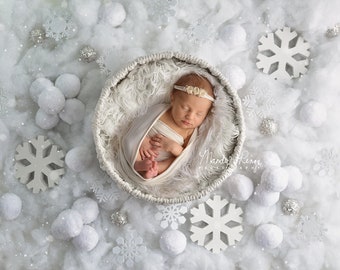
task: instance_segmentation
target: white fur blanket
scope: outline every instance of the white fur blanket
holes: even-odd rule
[[[212,190],[228,176],[236,166],[244,138],[243,118],[239,99],[222,75],[202,61],[185,55],[170,53],[165,53],[138,59],[108,82],[104,88],[98,102],[93,123],[94,135],[97,153],[101,165],[116,182],[127,191],[138,197],[161,203],[170,203],[186,201],[199,198]],[[192,151],[189,161],[182,165],[176,174],[167,181],[163,181],[159,184],[152,185],[137,181],[122,172],[119,163],[120,141],[135,118],[145,114],[147,109],[154,104],[169,102],[169,96],[173,83],[182,75],[191,72],[195,72],[208,78],[213,85],[216,99],[211,113],[199,128],[198,136]]]

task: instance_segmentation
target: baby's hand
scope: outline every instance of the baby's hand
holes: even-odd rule
[[[157,158],[158,154],[158,152],[157,150],[152,148],[151,142],[149,137],[145,137],[145,138],[142,143],[139,150],[142,161],[143,160],[147,158],[149,159],[152,158]]]
[[[150,138],[150,143],[153,149],[163,149],[164,151],[172,153],[174,156],[178,156],[182,153],[183,149],[183,147],[176,142],[160,134],[157,134]]]

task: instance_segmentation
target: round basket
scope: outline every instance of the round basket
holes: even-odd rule
[[[164,52],[138,58],[112,77],[107,80],[99,98],[95,111],[93,121],[93,131],[98,160],[102,169],[123,189],[134,196],[151,202],[167,204],[174,203],[180,203],[198,199],[212,191],[224,181],[236,168],[245,136],[244,120],[239,97],[226,79],[218,70],[202,60],[186,54],[174,52]],[[213,81],[214,89],[218,91],[213,115],[201,130],[200,140],[192,154],[192,162],[183,165],[176,176],[161,184],[152,185],[152,179],[146,184],[134,181],[129,175],[123,172],[119,164],[122,158],[120,155],[121,139],[128,131],[132,121],[137,117],[143,115],[150,106],[163,102],[167,102],[174,82],[182,74],[190,71],[201,73]]]

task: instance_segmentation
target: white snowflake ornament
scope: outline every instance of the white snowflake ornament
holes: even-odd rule
[[[260,45],[257,47],[259,52],[257,56],[258,61],[255,65],[260,69],[262,69],[264,73],[268,74],[275,79],[284,80],[288,80],[292,78],[296,78],[306,73],[309,62],[308,58],[310,54],[309,50],[310,46],[308,42],[307,42],[294,31],[292,31],[290,27],[285,27],[274,32],[270,33],[266,36],[262,36],[259,41]]]
[[[20,180],[21,183],[26,184],[27,188],[32,189],[33,193],[38,193],[54,186],[58,184],[60,178],[64,173],[64,154],[62,150],[59,150],[57,145],[53,145],[51,141],[43,136],[38,136],[38,137],[17,146],[16,150],[15,161],[16,159],[15,168],[16,172],[15,173],[16,178]]]
[[[235,245],[236,242],[241,240],[242,236],[241,232],[243,231],[242,222],[243,218],[241,216],[243,212],[242,209],[224,199],[221,200],[221,196],[215,195],[213,199],[209,199],[204,203],[199,204],[197,208],[192,208],[190,212],[193,216],[190,218],[192,225],[190,229],[192,233],[190,237],[193,242],[197,242],[198,245],[203,246],[214,253],[219,253],[231,245]],[[207,239],[211,233],[211,239]],[[207,206],[211,209],[209,210],[205,207]],[[227,241],[223,240],[227,237]],[[225,212],[222,211],[226,208]],[[196,225],[193,223],[199,223]]]
[[[125,237],[126,238],[120,237],[119,236],[116,240],[118,246],[115,246],[112,250],[113,254],[116,254],[116,258],[118,263],[120,264],[124,264],[124,263],[129,267],[133,267],[135,263],[141,261],[147,251],[147,247],[143,244],[143,240],[140,236],[133,232],[129,232]]]
[[[183,216],[187,211],[187,207],[184,206],[179,204],[175,204],[171,205],[167,205],[167,206],[162,205],[158,205],[157,207],[160,212],[158,212],[155,216],[156,220],[157,220],[161,221],[160,226],[165,229],[169,226],[173,229],[178,229],[179,224],[184,224],[186,220],[187,219]]]

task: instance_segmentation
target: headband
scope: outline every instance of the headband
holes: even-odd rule
[[[209,95],[206,90],[198,87],[188,86],[189,85],[184,86],[174,85],[174,89],[182,91],[187,93],[188,94],[194,95],[203,98],[205,98],[213,102],[214,102],[214,98]]]

